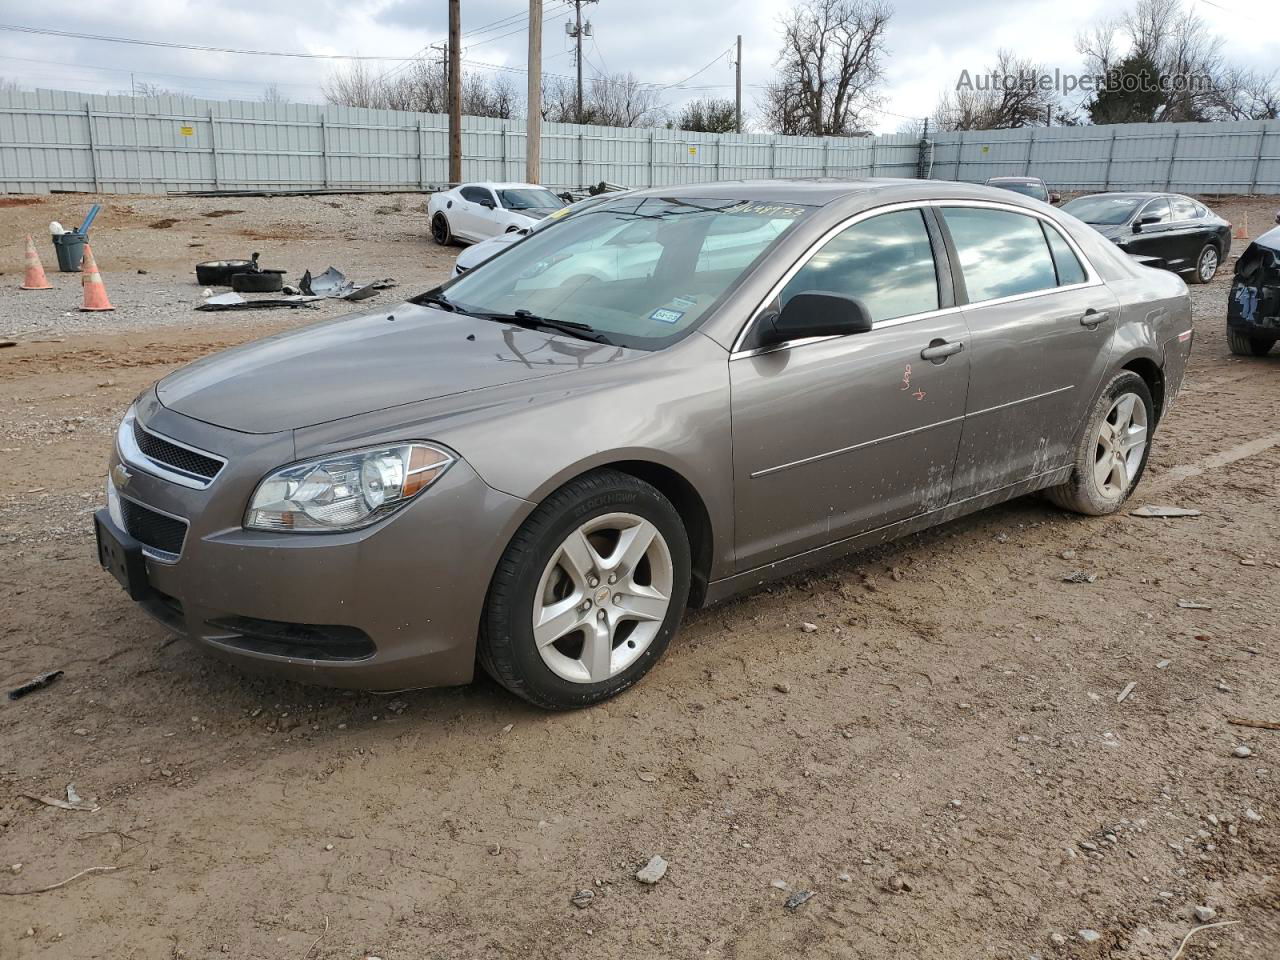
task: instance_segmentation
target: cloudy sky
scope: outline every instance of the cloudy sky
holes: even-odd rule
[[[134,0],[109,0],[47,7],[24,0],[0,0],[0,24],[230,48],[403,58],[445,38],[447,22],[446,0]],[[585,72],[631,72],[640,80],[667,86],[663,96],[673,108],[694,96],[733,96],[733,70],[727,52],[740,32],[744,40],[744,109],[751,114],[761,85],[769,80],[779,44],[778,17],[790,0],[601,0],[584,8],[596,34],[585,48]],[[893,132],[909,118],[930,114],[941,90],[954,86],[961,70],[981,71],[1001,45],[1064,72],[1080,69],[1072,38],[1080,28],[1119,5],[1107,0],[964,0],[897,0],[888,36],[889,56],[885,108],[873,126],[879,132]],[[264,85],[274,82],[291,101],[319,102],[321,83],[337,64],[332,61],[200,52],[0,31],[0,76],[24,85],[102,92],[128,92],[135,80],[213,99],[259,99]],[[505,74],[523,87],[526,0],[462,0],[465,69]],[[1227,45],[1230,57],[1251,66],[1273,69],[1280,59],[1274,31],[1256,25],[1275,0],[1186,0]],[[545,0],[544,72],[571,75],[574,63],[564,29],[573,7],[565,0]],[[376,70],[395,69],[398,59],[372,62]]]

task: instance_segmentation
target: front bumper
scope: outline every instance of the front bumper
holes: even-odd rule
[[[250,670],[303,682],[360,689],[387,690],[466,683],[473,677],[476,641],[489,580],[503,549],[532,504],[490,488],[460,459],[429,490],[382,523],[350,533],[286,534],[244,530],[240,524],[249,495],[264,474],[295,459],[292,436],[240,434],[186,418],[162,407],[152,396],[138,404],[142,425],[227,458],[227,466],[205,490],[183,487],[126,461],[124,475],[115,469],[123,461],[117,448],[110,462],[112,478],[129,477],[119,495],[146,508],[188,522],[180,554],[145,551],[146,591],[139,605],[168,628],[217,656]]]

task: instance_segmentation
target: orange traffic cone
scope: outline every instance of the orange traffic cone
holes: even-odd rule
[[[1236,228],[1233,239],[1240,239],[1238,240],[1248,239],[1249,235],[1248,230],[1248,214],[1246,211],[1244,225]]]
[[[19,289],[28,290],[42,290],[53,289],[46,276],[34,244],[32,237],[28,234],[26,238],[25,267],[25,278]]]
[[[84,247],[82,267],[83,299],[82,311],[110,311],[114,309],[110,303],[100,274],[90,247],[87,243]]]

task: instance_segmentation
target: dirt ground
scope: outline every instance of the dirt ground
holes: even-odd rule
[[[77,277],[52,274],[53,293],[18,293],[23,233],[36,233],[48,268],[47,221],[78,222],[86,198],[0,198],[0,333],[21,342],[0,352],[0,688],[57,668],[66,674],[50,687],[0,707],[0,958],[436,958],[827,957],[941,959],[1171,958],[1205,906],[1229,924],[1197,931],[1181,957],[1274,960],[1280,950],[1280,734],[1228,720],[1280,721],[1280,354],[1249,360],[1229,356],[1223,332],[1228,270],[1196,296],[1196,343],[1185,389],[1157,435],[1150,468],[1132,503],[1192,506],[1204,515],[1176,520],[1071,517],[1029,497],[692,615],[664,661],[635,689],[582,713],[544,715],[481,679],[467,687],[378,698],[253,679],[167,638],[95,564],[90,524],[114,427],[133,396],[172,369],[210,351],[326,314],[195,314],[194,259],[260,250],[292,274],[334,263],[354,276],[396,276],[405,296],[443,276],[453,254],[429,244],[416,197],[394,211],[395,198],[200,199],[109,198],[94,239],[116,314],[81,317]],[[1215,202],[1229,219],[1248,211],[1255,234],[1271,221],[1273,202]],[[25,795],[65,798],[68,783],[98,811],[59,810]],[[655,853],[671,862],[665,879],[645,887],[633,875]],[[34,892],[97,867],[54,891]]]

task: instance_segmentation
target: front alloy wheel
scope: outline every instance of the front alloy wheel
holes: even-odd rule
[[[572,480],[541,502],[512,539],[494,572],[483,618],[478,654],[483,668],[506,688],[545,709],[564,709],[585,706],[612,697],[641,678],[664,653],[680,621],[688,597],[691,565],[689,539],[678,510],[655,487],[631,475],[605,468]]]
[[[536,594],[532,621],[534,640],[543,662],[557,676],[575,683],[601,683],[625,671],[644,653],[657,635],[670,608],[674,571],[669,547],[654,524],[634,514],[618,513],[595,518],[580,526],[565,539],[546,566]]]

